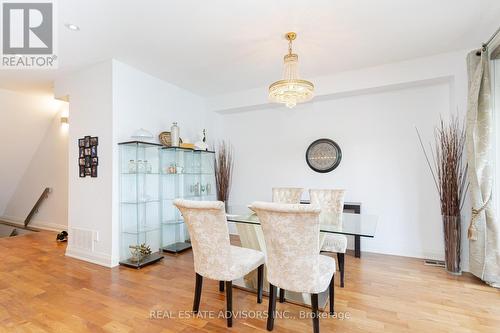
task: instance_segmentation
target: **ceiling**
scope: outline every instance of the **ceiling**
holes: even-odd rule
[[[288,48],[282,34],[288,31],[295,31],[299,34],[294,48],[299,55],[302,76],[306,78],[426,56],[461,49],[477,47],[498,27],[500,14],[500,1],[496,0],[331,0],[327,1],[263,0],[245,1],[223,0],[199,1],[189,0],[166,1],[144,0],[66,0],[57,2],[58,50],[59,70],[0,70],[0,88],[33,91],[50,91],[52,82],[60,76],[101,60],[115,58],[164,80],[203,96],[207,96],[264,86],[281,77],[282,57]],[[65,26],[68,22],[80,26],[80,31],[70,31]]]

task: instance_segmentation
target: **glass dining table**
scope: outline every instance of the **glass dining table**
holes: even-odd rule
[[[239,237],[239,246],[253,249],[265,252],[265,243],[260,225],[260,222],[257,215],[247,207],[241,206],[230,206],[227,210],[227,220],[233,232],[236,231]],[[374,238],[376,232],[378,217],[374,215],[343,213],[341,223],[336,225],[331,223],[327,217],[320,220],[320,234],[337,234],[353,236],[357,239],[361,237]],[[252,272],[243,278],[233,282],[233,286],[256,293],[257,279],[255,272]],[[310,295],[286,291],[285,295],[286,301],[306,306],[310,306]],[[327,305],[328,297],[327,289],[325,292],[319,295],[319,305],[323,308]],[[266,280],[264,282],[264,291],[267,292],[268,284]]]
[[[331,233],[371,238],[375,237],[378,218],[376,215],[371,215],[348,213],[342,213],[342,221],[341,225],[334,225],[329,223],[328,219],[322,219],[320,226],[320,232],[325,233]],[[232,223],[243,224],[260,225],[260,222],[257,216],[250,208],[242,206],[228,206],[228,213],[226,214],[228,222]]]

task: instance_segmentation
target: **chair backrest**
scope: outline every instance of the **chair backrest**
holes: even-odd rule
[[[304,190],[303,188],[273,188],[272,191],[272,200],[274,203],[293,204],[299,204],[300,202],[301,197],[302,193]]]
[[[345,190],[341,189],[334,189],[330,190],[326,189],[309,189],[310,199],[310,203],[317,206],[321,207],[320,221],[322,224],[325,223],[336,225],[341,225],[342,221],[342,216],[344,204]]]
[[[193,252],[195,271],[199,274],[208,278],[215,278],[221,274],[217,273],[223,271],[228,271],[231,264],[230,249],[230,240],[225,212],[224,203],[220,201],[192,201],[180,199],[176,199],[173,203],[180,211],[187,226],[190,235]]]
[[[266,246],[267,260],[267,272],[269,281],[276,283],[275,281],[284,281],[285,286],[287,279],[293,279],[294,272],[289,271],[295,267],[294,263],[306,263],[306,265],[302,265],[300,269],[304,269],[310,261],[310,257],[316,257],[319,253],[319,218],[320,208],[313,205],[287,204],[258,202],[254,202],[251,207],[254,212],[258,215],[264,236]]]

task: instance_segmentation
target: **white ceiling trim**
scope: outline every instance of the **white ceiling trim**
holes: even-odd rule
[[[401,62],[340,73],[332,75],[310,78],[316,88],[316,96],[310,103],[317,101],[351,95],[397,89],[417,84],[448,81],[453,83],[457,76],[463,77],[465,73],[465,57],[468,51],[464,50]],[[222,114],[226,114],[249,111],[272,107],[284,107],[283,105],[271,104],[267,98],[267,87],[261,87],[212,97],[207,99],[207,106],[208,110]]]

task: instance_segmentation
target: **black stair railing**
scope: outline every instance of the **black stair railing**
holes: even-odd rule
[[[47,187],[48,188],[45,188],[43,192],[35,204],[26,218],[24,222],[24,226],[27,227],[33,217],[38,211],[39,208],[43,201],[47,198],[49,193],[50,193],[51,189]]]

